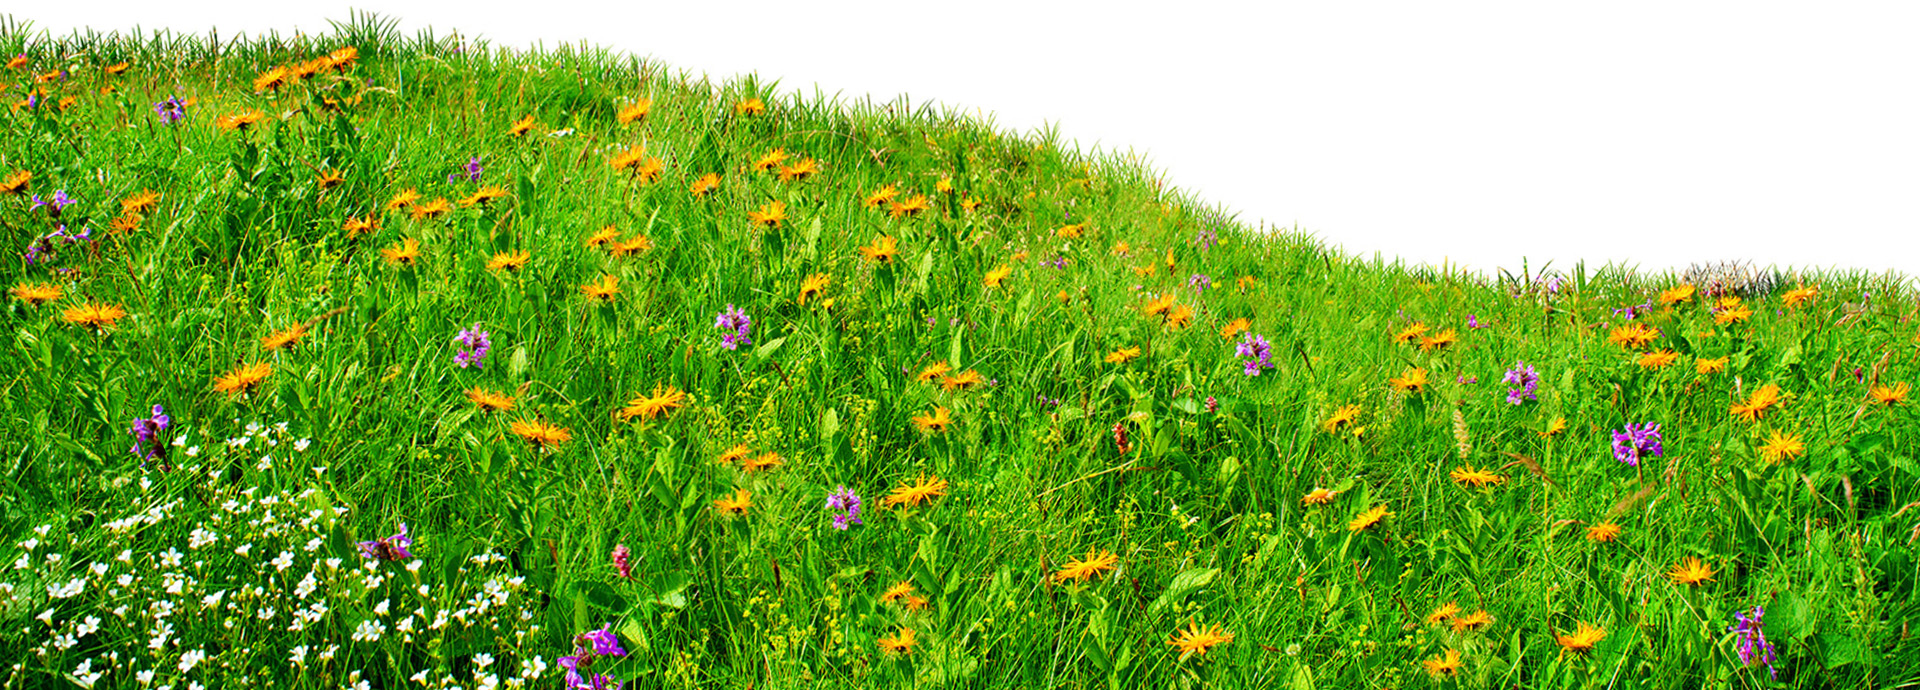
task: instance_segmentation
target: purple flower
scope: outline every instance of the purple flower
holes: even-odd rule
[[[484,169],[478,156],[473,156],[466,165],[462,168],[468,181],[473,182],[479,182]],[[449,174],[448,183],[454,183],[460,180],[463,175],[460,173]]]
[[[1526,399],[1538,400],[1535,393],[1538,382],[1538,376],[1534,368],[1522,362],[1517,361],[1514,367],[1505,372],[1503,383],[1520,387],[1509,391],[1507,400],[1510,404],[1519,405]]]
[[[1208,396],[1205,400],[1205,408],[1208,413],[1217,413],[1219,406],[1217,399],[1212,396]]]
[[[1630,423],[1626,425],[1624,430],[1612,432],[1614,456],[1620,461],[1636,467],[1642,458],[1660,456],[1663,452],[1659,424],[1648,422],[1637,426]]]
[[[186,104],[176,97],[169,97],[167,100],[155,103],[154,108],[163,126],[168,126],[186,118]]]
[[[1775,648],[1766,640],[1762,627],[1763,607],[1756,604],[1751,613],[1736,612],[1736,623],[1729,626],[1728,631],[1737,634],[1738,652],[1744,666],[1752,666],[1756,660],[1766,664],[1771,678],[1777,681],[1777,671],[1772,663],[1776,660]]]
[[[131,432],[137,439],[131,453],[146,459],[165,459],[166,444],[158,439],[159,432],[166,429],[170,424],[170,417],[165,414],[161,404],[155,404],[152,409],[152,417],[134,420]]]
[[[591,668],[598,658],[605,656],[626,656],[627,652],[620,646],[617,637],[612,633],[608,624],[599,630],[588,632],[574,637],[574,655],[559,658],[558,665],[567,669],[566,686],[569,690],[618,690],[621,686],[620,682],[607,675],[592,672]],[[592,675],[586,677],[581,676],[583,669]]]
[[[1204,252],[1209,250],[1214,247],[1218,240],[1217,232],[1211,228],[1203,227],[1196,233],[1195,243],[1200,244]]]
[[[750,345],[752,341],[750,336],[751,326],[751,318],[742,310],[730,303],[727,308],[718,314],[715,327],[729,331],[723,335],[721,346],[725,349],[734,350],[741,345]]]
[[[1262,336],[1247,332],[1236,348],[1236,356],[1250,358],[1243,362],[1245,374],[1249,376],[1258,376],[1261,370],[1276,368],[1270,359],[1271,353],[1270,343]]]
[[[631,552],[628,547],[623,544],[616,546],[612,553],[612,558],[619,572],[620,576],[624,579],[632,579]]]
[[[43,201],[40,196],[36,194],[32,196],[32,203],[29,210],[36,210],[44,206],[51,207],[49,217],[58,218],[65,207],[76,202],[67,196],[64,190],[56,190],[49,201]]]
[[[455,355],[455,364],[463,369],[470,365],[476,368],[484,368],[483,360],[490,350],[491,344],[488,332],[479,330],[477,322],[470,329],[460,331],[454,341],[463,349]]]
[[[375,559],[383,561],[396,561],[414,557],[407,548],[412,545],[413,541],[408,534],[406,523],[399,523],[399,532],[391,536],[371,541],[358,542],[364,558]]]
[[[852,524],[864,524],[858,516],[861,506],[861,498],[851,490],[843,486],[839,486],[837,490],[828,497],[826,507],[831,510],[840,511],[832,516],[835,528],[844,531]]]
[[[1205,289],[1211,287],[1211,280],[1209,276],[1202,274],[1195,274],[1190,277],[1187,285],[1195,290],[1196,294],[1203,293]]]
[[[1487,327],[1486,324],[1479,323],[1475,315],[1469,314],[1466,322],[1468,327],[1474,329],[1478,329]]]
[[[1477,384],[1478,380],[1477,376],[1462,375],[1456,375],[1456,384]]]

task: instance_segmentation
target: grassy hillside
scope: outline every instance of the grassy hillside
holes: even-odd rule
[[[1909,390],[1920,368],[1914,298],[1897,278],[1706,267],[1690,275],[1640,276],[1616,267],[1491,278],[1355,259],[1294,233],[1252,231],[1166,187],[1151,171],[920,106],[810,100],[749,77],[719,83],[637,58],[567,47],[530,55],[395,31],[391,21],[359,16],[325,37],[49,36],[10,21],[0,31],[0,230],[9,238],[0,391],[0,687],[555,687],[623,682],[636,687],[1889,687],[1920,680],[1913,622],[1920,437]]]

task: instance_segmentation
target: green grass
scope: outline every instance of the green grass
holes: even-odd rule
[[[1875,404],[1870,387],[1915,381],[1915,298],[1900,278],[1807,272],[1741,291],[1752,317],[1722,325],[1704,294],[1638,316],[1660,334],[1639,352],[1609,342],[1622,313],[1682,281],[1614,267],[1498,279],[1353,258],[1294,232],[1252,232],[1124,159],[1093,157],[922,105],[810,100],[749,77],[717,84],[635,58],[568,46],[530,55],[395,33],[392,21],[360,15],[328,35],[225,41],[170,35],[48,37],[12,20],[0,27],[7,106],[40,89],[37,106],[0,110],[0,176],[31,172],[26,191],[0,198],[0,226],[23,257],[4,268],[7,287],[57,285],[63,296],[44,305],[10,296],[0,339],[0,687],[150,686],[391,687],[497,682],[557,686],[576,634],[609,626],[628,653],[591,666],[635,687],[1772,687],[1892,687],[1920,680],[1914,635],[1915,401]],[[1780,679],[1742,663],[1729,624],[1761,604]],[[457,200],[496,184],[506,196],[427,219],[384,207],[402,189]],[[256,93],[256,76],[349,46],[359,51],[352,66]],[[1613,459],[1612,430],[1661,423],[1665,452],[1633,467]],[[1271,368],[1249,377],[1223,328],[1240,317],[1271,345]],[[165,457],[141,458],[129,429],[158,403],[170,416]],[[416,559],[365,560],[354,543],[388,536],[406,522]],[[454,334],[476,324],[492,338],[483,368],[456,367]],[[863,497],[862,524],[837,531],[823,503],[841,485]],[[714,319],[731,304],[752,317],[751,345],[727,350]],[[798,181],[751,169],[776,147],[821,169]],[[1502,375],[1520,361],[1538,370],[1537,398],[1509,405]],[[944,494],[913,506],[882,506],[889,492],[922,479],[948,481]],[[1111,551],[1117,568],[1079,582],[1053,577],[1069,560]],[[1167,641],[1193,624],[1233,638],[1186,658]],[[541,449],[510,430],[534,418],[569,429],[570,440]],[[1457,631],[1427,615],[1448,602],[1492,617],[1483,629]],[[120,305],[127,315],[99,330],[67,322],[79,304]],[[585,240],[607,225],[652,247],[617,257]],[[24,249],[61,226],[91,235],[27,264]],[[930,203],[914,215],[863,202],[886,184]],[[914,377],[939,362],[986,380],[954,391]],[[609,162],[640,145],[665,168],[645,182]],[[125,231],[109,230],[125,199],[150,188],[160,199]],[[216,392],[215,380],[250,363],[272,372],[244,393]],[[1754,421],[1729,410],[1766,383],[1786,394]],[[656,416],[620,414],[634,399],[676,389],[688,396]],[[784,461],[757,471],[715,461],[737,443]],[[1413,323],[1458,335],[1450,346],[1394,342]],[[478,410],[463,393],[477,386],[514,397],[511,412]],[[1761,449],[1774,432],[1799,438],[1805,452],[1770,463]],[[1584,622],[1606,634],[1584,654],[1555,643]],[[1145,312],[1162,295],[1194,311],[1186,327]],[[291,347],[267,352],[260,338],[300,323],[310,330]],[[1456,678],[1433,678],[1421,665],[1454,650],[1463,662]],[[1667,577],[1688,556],[1713,568],[1698,586]],[[193,98],[184,122],[161,124],[154,102]],[[215,118],[253,109],[265,116],[246,130],[220,130]],[[55,217],[29,200],[59,190],[77,201]],[[1449,475],[1470,465],[1503,480],[1471,489]],[[600,303],[579,288],[610,274],[620,292]],[[409,267],[381,255],[408,238],[423,252]],[[895,237],[898,257],[876,264],[858,250]],[[652,100],[646,119],[622,125],[616,114],[639,97]],[[911,419],[946,407],[952,426],[924,432]],[[529,253],[520,271],[487,268],[496,253]],[[916,640],[904,655],[877,647],[904,627]],[[751,506],[731,516],[713,504],[743,488]],[[1388,385],[1416,367],[1430,382],[1412,393]],[[774,201],[787,210],[775,228],[748,219]],[[1348,522],[1377,505],[1392,515],[1358,532]],[[1640,352],[1675,351],[1671,367],[1642,368]],[[831,283],[800,304],[801,281],[818,273]],[[633,550],[630,580],[612,564],[616,544]],[[1602,521],[1623,528],[1613,543],[1585,538]],[[343,225],[371,214],[379,227],[352,238]],[[882,597],[904,581],[925,605]],[[704,198],[688,188],[707,172],[722,179]],[[1786,291],[1805,284],[1819,295],[1789,307]],[[448,179],[477,156],[482,180]],[[1725,357],[1724,373],[1697,373],[1696,361]]]

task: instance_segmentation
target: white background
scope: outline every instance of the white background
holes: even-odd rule
[[[752,71],[790,91],[889,101],[900,94],[990,116],[998,127],[1024,133],[1051,123],[1082,148],[1139,153],[1174,186],[1251,224],[1294,226],[1350,253],[1438,265],[1444,260],[1490,274],[1497,268],[1622,262],[1648,274],[1726,258],[1784,267],[1920,272],[1920,3],[1686,3],[1682,2],[1530,3],[1339,2],[1281,3],[1164,2],[1137,9],[1121,2],[953,1],[936,3],[689,0],[597,4],[565,0],[499,3],[372,0],[351,6],[397,19],[406,36],[428,26],[505,46],[588,42],[722,79]],[[13,16],[61,36],[81,26],[106,31],[140,27],[191,33],[326,33],[349,18],[349,4],[332,2],[80,1],[30,3]]]

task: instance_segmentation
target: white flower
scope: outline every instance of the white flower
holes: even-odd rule
[[[97,562],[95,562],[90,565],[90,569],[94,572],[96,577],[103,576],[107,573],[110,567],[108,564]]]
[[[26,550],[30,551],[36,548],[41,542],[36,538],[30,538],[18,544],[19,546]]]
[[[425,685],[426,681],[425,681],[428,671],[422,670],[407,679],[413,682],[417,682]]]
[[[137,672],[135,675],[137,682],[144,686],[150,685],[154,676],[154,672],[151,668]]]
[[[318,583],[312,571],[309,571],[296,587],[295,593],[299,599],[304,600],[317,589]]]
[[[317,551],[324,543],[324,539],[320,537],[316,537],[305,543],[305,550],[310,553]]]
[[[375,606],[374,611],[376,615],[383,616],[387,615],[390,609],[390,599],[384,599]]]
[[[62,559],[62,555],[58,553],[49,553],[46,557],[47,564],[58,564]]]
[[[237,547],[234,551],[237,555],[244,556],[249,555],[253,546],[250,542]]]
[[[276,610],[272,607],[264,607],[257,614],[257,618],[264,621],[273,619]]]
[[[199,445],[195,445],[190,447],[185,451],[185,455],[189,457],[195,457],[199,454],[201,449]]]
[[[84,688],[92,688],[97,681],[104,675],[104,672],[91,672],[92,659],[86,659],[73,671],[72,677]]]
[[[294,448],[296,452],[304,452],[309,447],[311,440],[307,438],[302,438],[294,443]]]
[[[271,469],[273,465],[273,459],[271,455],[263,455],[259,461],[255,466],[255,469],[259,471],[266,471]]]
[[[476,670],[476,680],[477,686],[476,690],[496,690],[499,684],[499,680],[497,676],[493,674],[486,674],[483,676]]]
[[[534,679],[540,677],[547,670],[547,665],[541,656],[537,655],[531,659],[523,659],[523,665],[521,673],[521,677],[527,679]]]
[[[337,558],[329,558],[325,560],[325,562],[329,569],[337,570],[342,563],[342,559],[335,557]]]
[[[76,628],[76,634],[80,637],[84,637],[98,631],[100,627],[101,619],[95,616],[88,615]]]
[[[23,552],[13,564],[13,569],[18,570],[23,570],[32,566],[32,562],[29,554]]]
[[[569,136],[575,133],[574,128],[565,128],[563,129],[555,130],[548,133],[548,137],[562,137]]]
[[[416,589],[420,596],[424,597],[428,595],[430,590],[429,586],[423,583],[423,584],[418,585]]]
[[[126,563],[131,563],[132,556],[133,552],[129,549],[125,549],[117,555],[115,560]]]
[[[58,584],[47,586],[49,596],[56,599],[70,598],[84,592],[86,580],[82,578],[76,578],[62,585]]]
[[[422,566],[423,561],[419,559],[415,559],[407,564],[405,567],[410,573],[416,573],[416,575]]]
[[[323,477],[326,471],[327,471],[327,467],[323,466],[316,466],[311,468],[317,477]]]
[[[324,661],[333,659],[340,647],[336,644],[335,645],[331,645],[326,649],[321,651],[319,655],[319,659]]]
[[[216,607],[223,600],[226,590],[222,590],[202,597],[201,602],[204,607]]]
[[[414,631],[414,617],[408,616],[399,621],[395,628],[396,631],[404,633],[410,633]]]
[[[190,534],[189,545],[191,549],[197,549],[217,541],[220,537],[217,533],[201,528],[195,528],[193,532]]]
[[[195,649],[183,653],[178,664],[179,672],[186,673],[190,671],[202,661],[206,656],[203,650]]]
[[[179,567],[183,555],[175,549],[170,547],[168,551],[161,553],[161,563],[163,567]]]
[[[490,666],[495,661],[490,654],[482,653],[472,656],[473,663],[480,669],[484,669]]]
[[[377,642],[386,630],[384,625],[373,619],[365,619],[357,627],[351,638],[354,642]]]
[[[164,649],[173,631],[172,626],[167,622],[162,620],[157,623],[148,644],[149,648],[156,651]]]
[[[283,551],[275,558],[269,562],[275,567],[277,571],[284,571],[292,565],[293,561],[293,554],[288,551]]]

